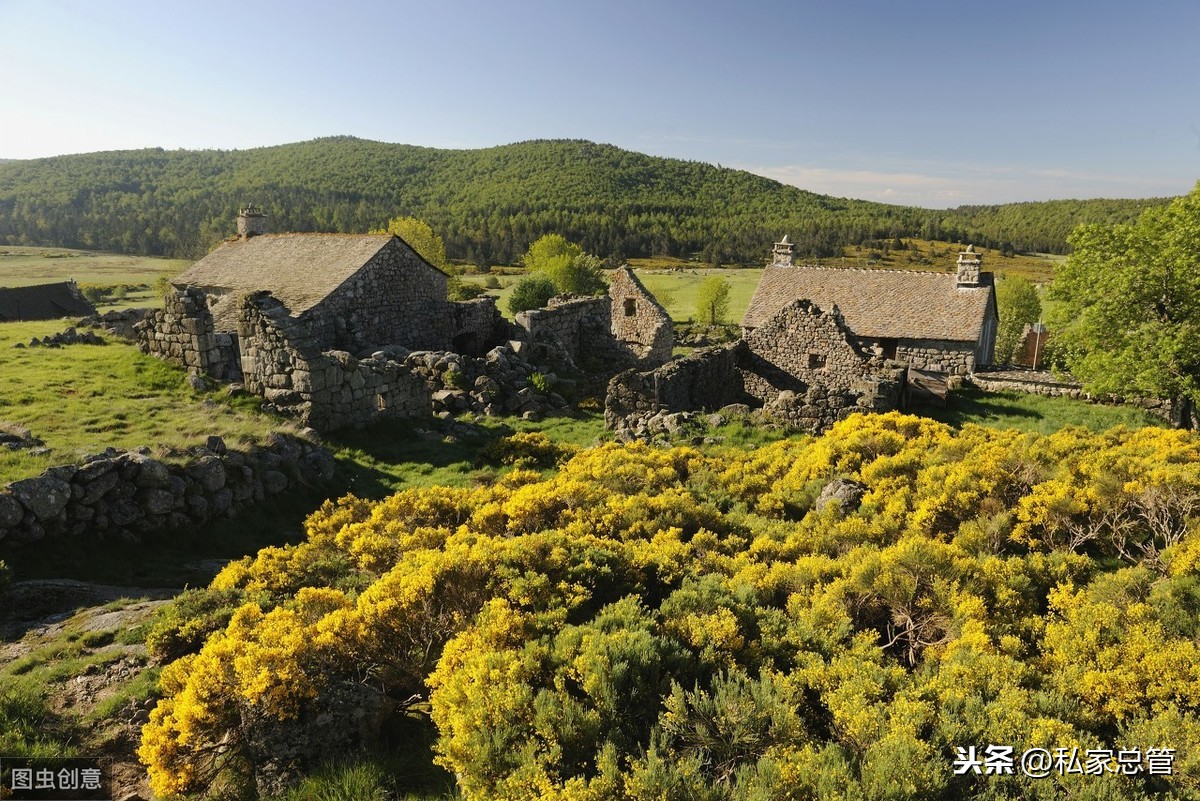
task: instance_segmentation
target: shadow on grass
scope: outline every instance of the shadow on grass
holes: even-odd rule
[[[495,467],[480,464],[479,451],[490,443],[517,430],[541,430],[570,441],[588,442],[603,428],[600,415],[581,415],[571,418],[553,418],[537,423],[513,419],[469,423],[465,421],[385,421],[362,429],[332,434],[325,444],[335,456],[335,475],[326,485],[298,487],[244,509],[235,516],[185,530],[161,530],[143,534],[140,540],[114,538],[49,539],[20,548],[4,549],[3,558],[13,570],[13,579],[67,579],[132,588],[176,588],[205,586],[226,561],[252,554],[267,546],[293,544],[304,540],[304,520],[325,501],[349,494],[376,500],[409,486],[468,485]]]
[[[1102,405],[1064,397],[1052,397],[1008,391],[986,392],[976,387],[968,386],[949,393],[946,408],[921,408],[913,412],[958,427],[971,423],[997,428],[1008,428],[1048,435],[1069,426],[1082,426],[1094,432],[1101,432],[1117,426],[1135,429],[1151,426],[1165,426],[1165,422],[1136,407]]]
[[[1022,403],[1022,398],[1015,395],[1003,395],[985,392],[975,387],[968,386],[950,393],[947,398],[947,405],[941,408],[929,405],[919,406],[915,412],[955,427],[960,427],[967,423],[987,424],[992,423],[1003,423],[1013,420],[1036,420],[1042,417],[1040,413]]]

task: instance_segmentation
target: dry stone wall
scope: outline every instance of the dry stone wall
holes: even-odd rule
[[[322,447],[295,437],[275,435],[264,445],[241,451],[229,451],[219,437],[210,437],[207,447],[199,450],[185,464],[170,464],[153,458],[146,452],[110,450],[85,460],[84,464],[53,467],[36,477],[13,482],[0,489],[0,550],[49,538],[139,539],[154,532],[174,532],[233,515],[243,508],[302,483],[315,484],[332,478],[333,457]]]
[[[971,374],[975,368],[975,349],[972,343],[958,341],[936,340],[901,340],[897,343],[896,360],[907,362],[917,369],[963,376]]]

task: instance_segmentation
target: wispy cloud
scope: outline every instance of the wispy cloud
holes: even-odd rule
[[[1193,187],[1194,177],[1092,173],[1056,168],[1026,168],[1007,165],[961,165],[942,173],[906,170],[841,169],[799,165],[764,166],[758,165],[737,165],[742,169],[817,193],[898,204],[940,208],[972,204],[988,204],[1066,198],[1129,197],[1169,196],[1186,193]]]

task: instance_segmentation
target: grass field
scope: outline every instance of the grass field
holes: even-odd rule
[[[250,398],[231,400],[222,391],[204,395],[186,386],[184,369],[140,353],[130,344],[115,341],[102,346],[76,345],[56,349],[34,348],[16,349],[13,345],[60,331],[72,322],[64,320],[29,323],[0,323],[0,420],[29,428],[51,450],[35,457],[21,451],[0,450],[0,483],[38,473],[48,465],[76,462],[83,454],[99,452],[110,446],[127,448],[150,446],[163,455],[203,443],[207,435],[220,434],[233,446],[260,439],[285,426],[278,419],[257,411],[258,400]]]
[[[152,284],[161,275],[175,276],[190,264],[188,260],[167,259],[56,248],[12,246],[0,246],[0,286],[7,287],[25,286],[74,280],[81,284],[115,285],[122,284]]]

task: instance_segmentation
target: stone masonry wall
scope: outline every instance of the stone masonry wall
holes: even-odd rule
[[[525,311],[516,315],[516,324],[525,331],[523,338],[531,342],[547,339],[558,343],[573,362],[578,365],[583,354],[581,348],[583,342],[587,342],[588,349],[593,352],[606,341],[611,342],[611,309],[609,298],[567,298],[557,297],[551,299],[549,307]]]
[[[649,371],[627,370],[610,379],[605,402],[605,426],[624,438],[642,436],[648,420],[661,412],[675,412],[697,410],[715,410],[747,399],[743,390],[738,364],[746,347],[740,342],[729,345],[703,348]]]
[[[752,401],[771,416],[808,431],[822,431],[855,411],[882,411],[900,408],[907,370],[865,358],[852,343],[843,320],[836,310],[826,313],[806,300],[798,300],[785,307],[741,342],[727,346],[701,349],[649,372],[626,371],[612,379],[606,399],[606,426],[624,437],[637,437],[653,430],[652,419],[664,413],[716,409],[731,403]]]
[[[323,351],[304,325],[292,318],[285,306],[267,292],[248,296],[239,314],[239,335],[245,387],[248,391],[263,396],[267,406],[322,431],[363,424],[386,416],[409,417],[428,416],[431,408],[430,394],[423,380],[383,350],[361,360],[344,351]]]
[[[884,366],[883,361],[868,359],[856,346],[838,310],[824,311],[807,300],[797,300],[787,305],[746,338],[746,355],[740,366],[747,393],[764,403],[768,413],[796,427],[812,431],[822,431],[855,411],[883,411],[900,408],[905,372],[904,368]]]
[[[975,347],[973,343],[941,340],[900,340],[897,345],[896,361],[909,362],[915,369],[946,373],[952,375],[970,375],[975,369]]]
[[[471,357],[483,356],[497,343],[506,338],[502,329],[506,327],[496,305],[495,297],[482,297],[467,301],[447,302],[448,311],[453,322],[453,335],[450,350]]]
[[[447,298],[447,276],[426,263],[399,239],[392,239],[353,276],[322,301],[298,317],[309,325],[311,334],[328,350],[343,350],[355,353],[385,345],[402,345],[409,349],[445,350],[451,346],[454,322]]]
[[[627,265],[613,271],[608,291],[611,302],[611,331],[616,340],[637,360],[649,364],[663,364],[671,359],[674,342],[673,324],[668,313],[657,300],[644,286]]]
[[[324,448],[293,437],[274,435],[266,444],[243,451],[228,451],[219,437],[214,437],[185,464],[169,464],[155,459],[143,452],[110,451],[86,459],[84,464],[53,467],[36,477],[17,481],[0,488],[0,549],[57,537],[78,537],[137,539],[153,531],[174,532],[218,518],[232,516],[242,508],[303,483],[314,483],[332,478],[333,459]]]
[[[176,288],[165,298],[163,308],[150,312],[143,321],[134,326],[139,350],[222,380],[240,380],[241,366],[234,357],[236,346],[229,334],[215,332],[205,292],[197,287]]]

